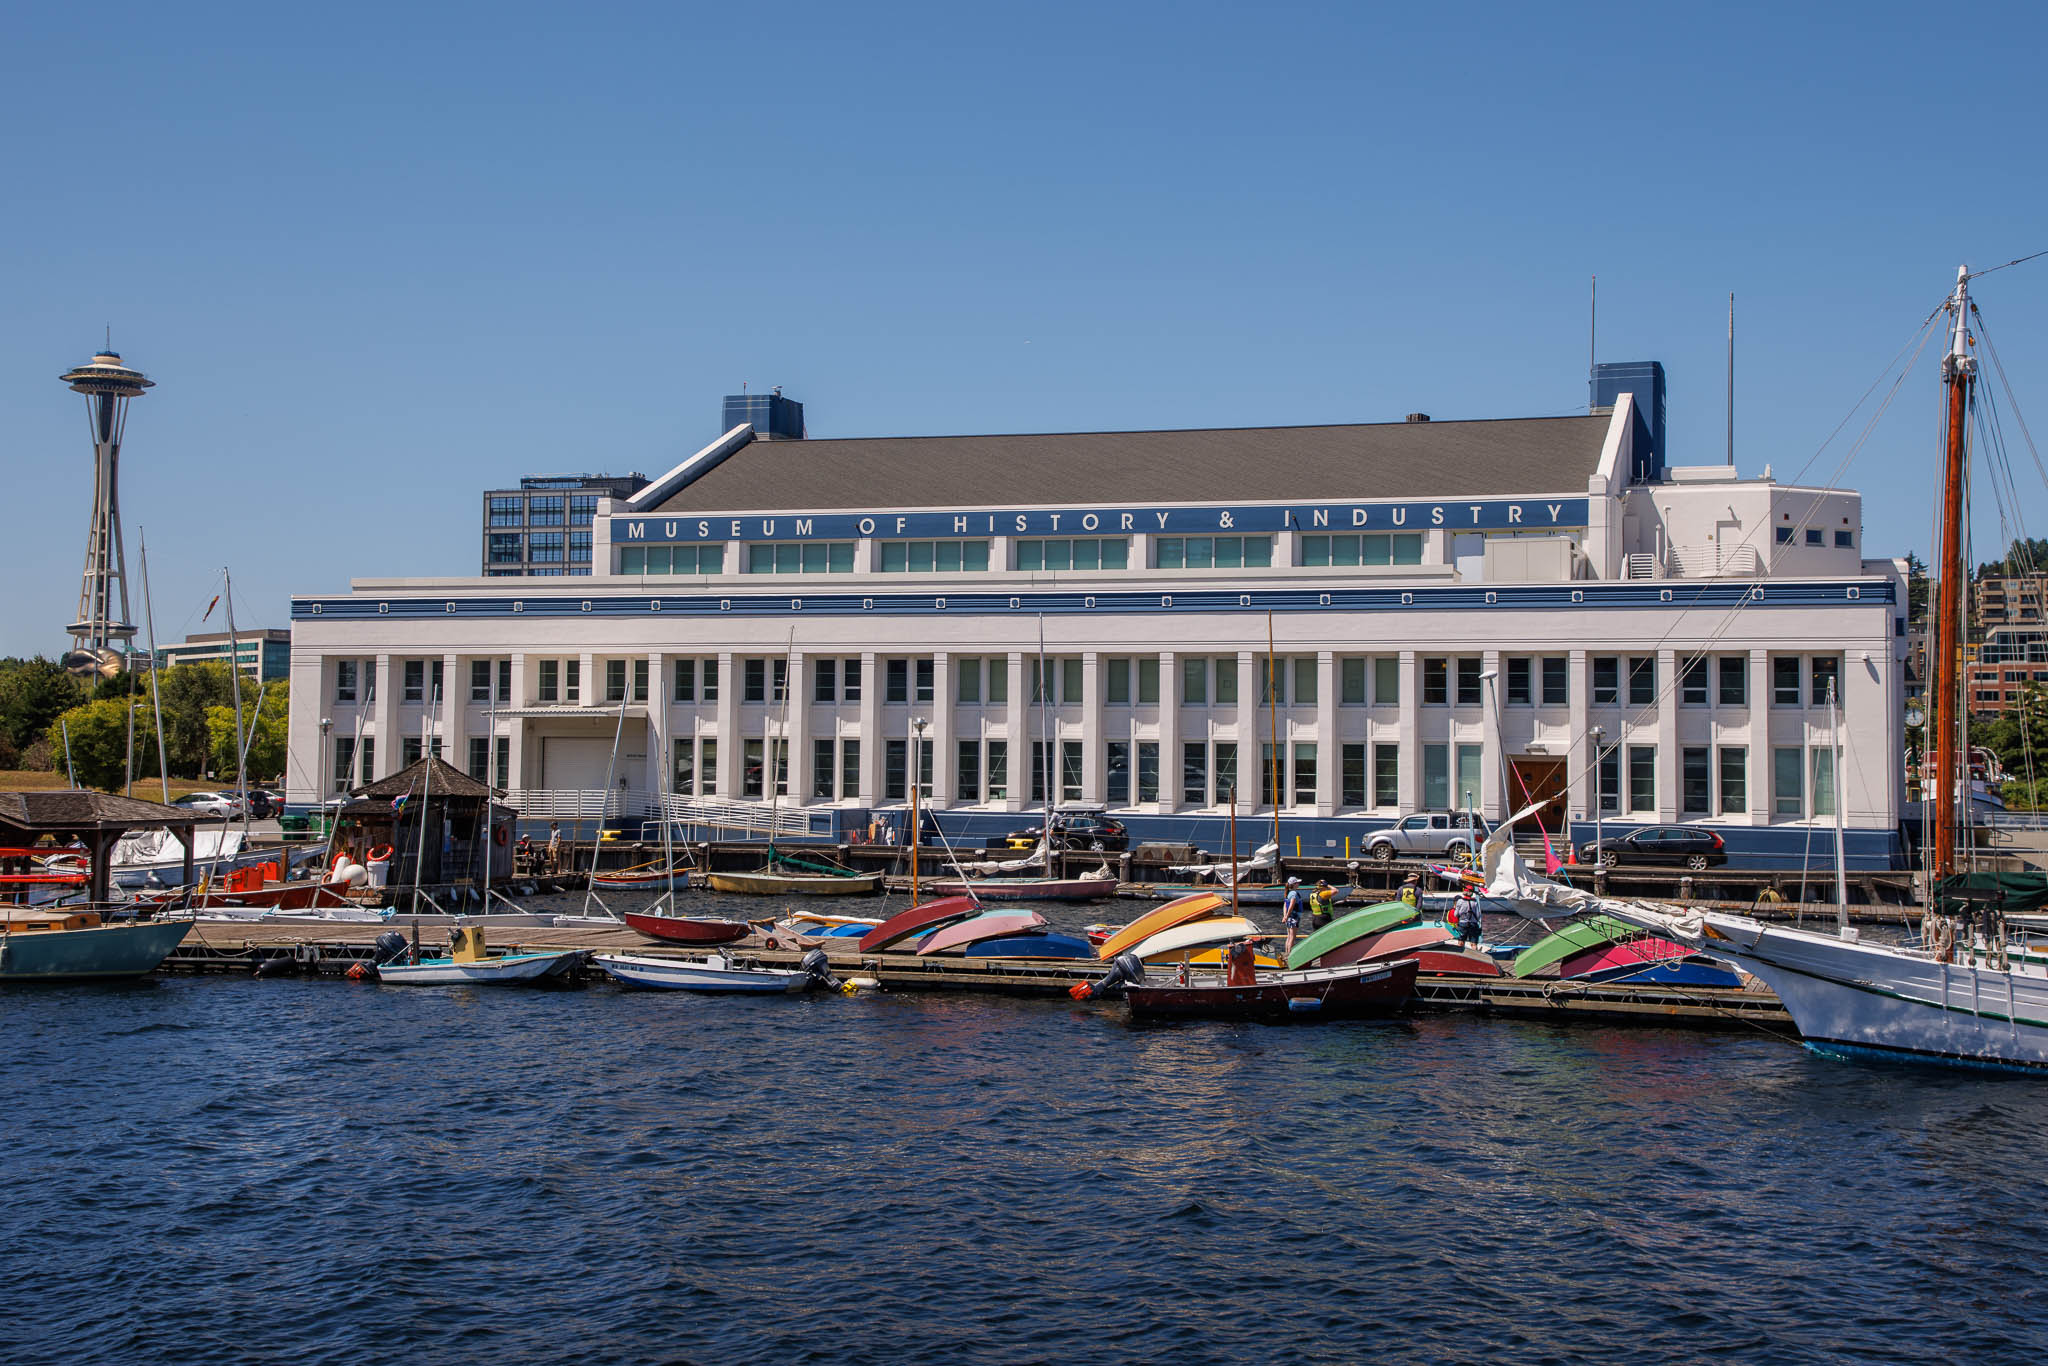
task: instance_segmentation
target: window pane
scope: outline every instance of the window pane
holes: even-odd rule
[[[827,567],[829,573],[852,573],[854,558],[854,545],[850,542],[836,542],[828,545]],[[704,572],[715,572],[708,569]]]
[[[1359,565],[1361,556],[1361,540],[1359,536],[1346,535],[1332,538],[1331,564],[1342,567],[1349,567]]]
[[[1619,661],[1618,657],[1605,656],[1593,658],[1592,701],[1596,704],[1611,704],[1619,701]]]
[[[956,696],[958,701],[965,703],[976,703],[980,702],[982,659],[975,657],[960,658],[953,662],[957,676]]]
[[[1773,704],[1785,706],[1798,706],[1801,702],[1801,662],[1798,656],[1781,656],[1773,659]]]
[[[845,799],[854,800],[860,796],[860,741],[856,739],[846,739],[841,742],[841,793]]]
[[[1681,702],[1686,705],[1706,705],[1708,698],[1708,665],[1704,657],[1685,660],[1682,666],[1681,685]]]
[[[1128,567],[1128,540],[1117,538],[1104,541],[1102,548],[1102,568],[1107,569],[1124,569]]]
[[[1476,809],[1484,804],[1485,794],[1482,785],[1482,746],[1461,744],[1456,747],[1457,771],[1457,790],[1453,795],[1456,806],[1460,809]]]
[[[1382,656],[1373,660],[1374,674],[1373,700],[1376,704],[1385,705],[1397,704],[1400,696],[1400,659],[1393,656]]]
[[[1423,805],[1434,810],[1447,809],[1450,805],[1449,747],[1443,744],[1424,744],[1423,748]]]
[[[1363,658],[1347,657],[1341,661],[1341,703],[1357,705],[1367,703],[1366,669],[1367,661]]]
[[[1746,705],[1746,684],[1748,660],[1740,656],[1723,656],[1718,660],[1719,682],[1719,700],[1722,705]]]
[[[815,796],[823,801],[835,799],[835,767],[834,740],[827,738],[813,740],[812,767],[812,782]]]
[[[1313,805],[1317,800],[1318,764],[1318,746],[1311,742],[1296,742],[1293,747],[1294,779],[1293,796],[1295,805]]]
[[[1220,568],[1234,568],[1241,567],[1243,559],[1242,540],[1234,537],[1215,537],[1214,564]]]
[[[1710,751],[1703,747],[1685,747],[1682,752],[1683,779],[1682,792],[1682,810],[1688,814],[1707,814],[1711,811],[1710,798],[1711,781],[1710,768]]]
[[[1043,541],[1026,540],[1018,543],[1017,550],[1017,566],[1019,570],[1033,571],[1043,569]]]
[[[1348,743],[1341,746],[1340,796],[1339,804],[1346,807],[1363,807],[1366,803],[1366,746],[1361,743]]]
[[[1204,806],[1208,804],[1207,783],[1207,745],[1201,742],[1183,742],[1182,803],[1193,806]]]
[[[775,547],[775,556],[776,572],[785,574],[802,572],[802,546],[794,544],[782,544]]]
[[[1319,696],[1319,660],[1313,657],[1297,657],[1293,662],[1294,684],[1294,702],[1299,705],[1311,705],[1317,703]]]
[[[1237,745],[1233,742],[1219,742],[1214,745],[1215,773],[1214,779],[1218,803],[1233,801],[1237,798]]]
[[[1226,656],[1215,659],[1214,700],[1218,705],[1235,705],[1239,698],[1239,662],[1235,656]]]
[[[1531,661],[1528,657],[1515,657],[1506,660],[1506,701],[1511,704],[1529,704],[1533,701]]]
[[[1739,747],[1724,747],[1719,751],[1720,767],[1720,810],[1722,814],[1741,814],[1747,812],[1746,775],[1747,750]]]
[[[1100,552],[1098,542],[1092,540],[1082,539],[1073,542],[1073,566],[1077,569],[1095,569],[1099,567]]]
[[[1109,741],[1105,746],[1106,799],[1110,804],[1121,805],[1128,804],[1130,797],[1129,743],[1125,741]]]
[[[962,740],[957,742],[955,796],[958,801],[977,802],[981,801],[980,778],[980,742],[976,740]]]
[[[906,799],[908,794],[908,749],[907,740],[885,740],[884,755],[883,795],[885,800],[900,801]]]
[[[1047,540],[1044,544],[1044,566],[1047,570],[1058,571],[1069,570],[1072,566],[1072,548],[1069,539]]]
[[[881,543],[881,572],[905,572],[908,567],[908,549],[906,543],[892,541]]]
[[[1206,705],[1208,698],[1207,684],[1209,661],[1205,658],[1189,658],[1181,660],[1182,682],[1182,703],[1189,705]]]
[[[987,660],[987,700],[991,703],[1004,703],[1008,701],[1009,693],[1009,659],[1005,656],[993,656]]]
[[[1315,567],[1330,565],[1330,536],[1321,534],[1303,536],[1301,540],[1301,562],[1304,566]]]
[[[1630,812],[1635,813],[1655,812],[1656,804],[1655,767],[1656,750],[1654,746],[1630,746],[1629,754]]]
[[[967,572],[985,572],[988,567],[989,546],[987,540],[976,540],[963,543],[962,569]]]
[[[907,547],[910,573],[932,572],[934,566],[934,547],[932,542],[910,542]]]
[[[1159,700],[1159,659],[1155,656],[1139,658],[1136,662],[1138,681],[1138,693],[1137,700],[1142,704],[1156,704]]]
[[[1008,794],[1007,769],[1007,742],[1002,740],[989,740],[987,747],[987,758],[988,776],[986,797],[988,801],[1005,800]]]
[[[1813,793],[1812,812],[1815,817],[1834,817],[1836,810],[1836,787],[1834,775],[1834,755],[1831,748],[1814,748],[1811,758]]]
[[[1449,660],[1443,657],[1425,657],[1422,661],[1423,703],[1427,705],[1446,705],[1449,697],[1448,684]]]
[[[814,675],[813,701],[823,703],[830,703],[836,701],[836,660],[829,658],[823,658],[813,661]]]
[[[1632,705],[1642,705],[1654,703],[1657,699],[1656,660],[1653,656],[1643,657],[1631,657],[1629,664],[1629,700]]]
[[[1394,744],[1374,744],[1374,781],[1373,804],[1377,807],[1391,808],[1399,805],[1399,746]]]
[[[1245,567],[1270,567],[1272,555],[1272,536],[1254,536],[1243,538],[1243,559]]]
[[[1184,564],[1184,538],[1174,537],[1162,537],[1156,541],[1156,562],[1158,568],[1181,568]]]
[[[1106,669],[1105,688],[1106,702],[1113,704],[1128,704],[1130,700],[1130,669],[1131,661],[1127,658],[1113,658],[1103,661]]]
[[[1080,801],[1083,794],[1083,762],[1082,743],[1078,741],[1062,741],[1061,746],[1061,801]],[[1154,786],[1156,791],[1156,745],[1153,745]]]
[[[1061,660],[1063,689],[1060,700],[1065,703],[1077,703],[1083,701],[1083,661],[1076,656]]]

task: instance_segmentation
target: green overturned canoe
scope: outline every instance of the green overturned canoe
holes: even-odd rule
[[[1638,932],[1637,927],[1606,915],[1592,914],[1569,922],[1521,952],[1514,960],[1511,972],[1517,978],[1529,977],[1576,954],[1626,938]]]
[[[1402,901],[1391,901],[1359,909],[1341,917],[1297,943],[1287,959],[1288,970],[1297,969],[1330,952],[1359,938],[1385,931],[1418,919],[1420,914],[1418,908]]]

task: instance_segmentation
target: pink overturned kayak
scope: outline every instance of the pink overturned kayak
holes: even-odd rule
[[[971,897],[953,896],[926,902],[899,913],[864,934],[859,941],[858,948],[862,953],[877,952],[943,925],[979,914],[981,908]]]
[[[1392,930],[1355,939],[1324,954],[1314,962],[1317,967],[1330,968],[1410,956],[1419,950],[1454,945],[1455,936],[1443,925],[1426,925]]]
[[[1048,925],[1047,919],[1035,912],[1006,912],[983,914],[942,927],[918,946],[917,954],[924,956],[964,947],[987,940],[1026,934]]]

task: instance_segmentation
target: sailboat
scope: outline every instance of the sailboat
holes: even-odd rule
[[[1972,355],[1970,273],[1960,268],[1949,303],[1950,345],[1943,364],[1946,418],[1934,681],[1934,846],[1928,872],[1934,885],[1918,948],[1865,943],[1842,912],[1833,934],[1772,925],[1737,915],[1598,899],[1598,910],[1658,936],[1730,961],[1759,978],[1779,996],[1809,1047],[1828,1056],[1885,1056],[1999,1070],[2048,1070],[2048,965],[2013,950],[2007,944],[2005,911],[2023,909],[1995,877],[1958,870],[1957,834],[1969,782],[1960,740],[1965,709],[1958,667],[1964,630],[1965,433],[1977,367]]]
[[[860,874],[821,857],[800,857],[783,852],[775,846],[775,818],[790,759],[788,748],[788,710],[795,683],[785,660],[783,679],[781,735],[767,735],[764,745],[763,779],[769,789],[771,810],[767,862],[761,869],[750,872],[707,872],[704,880],[711,890],[727,894],[832,896],[880,893],[884,879],[882,873]]]

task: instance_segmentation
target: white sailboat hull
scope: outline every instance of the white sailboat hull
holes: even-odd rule
[[[1959,1065],[2028,1070],[2048,1068],[2048,971],[2034,964],[2003,970],[1961,962],[1939,963],[1928,953],[1769,925],[1743,917],[1699,913],[1681,917],[1608,902],[1603,911],[1731,961],[1761,979],[1780,998],[1810,1047],[1831,1054],[1885,1053]]]
[[[743,966],[720,954],[697,958],[679,958],[621,954],[598,954],[593,961],[622,985],[641,988],[730,993],[776,994],[803,991],[810,982],[804,971]]]

